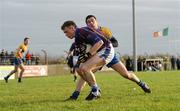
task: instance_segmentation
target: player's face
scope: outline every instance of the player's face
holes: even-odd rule
[[[63,31],[68,38],[73,39],[75,34],[75,27],[73,26],[68,26],[70,27],[65,27]]]
[[[24,41],[24,44],[27,45],[29,44],[29,39],[28,39]]]
[[[98,24],[95,18],[93,17],[89,17],[91,18],[87,19],[87,26],[91,27],[92,28],[97,29],[98,28]]]

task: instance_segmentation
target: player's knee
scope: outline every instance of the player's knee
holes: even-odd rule
[[[126,76],[127,79],[131,79],[132,77],[133,76],[129,73],[127,73]]]
[[[77,73],[80,73],[80,69],[77,68],[75,69]]]
[[[17,71],[15,68],[14,73],[18,72],[18,69]]]
[[[26,70],[23,68],[22,67],[21,72],[24,72]]]
[[[80,67],[80,70],[84,73],[88,73],[90,71],[88,67],[85,65],[84,65]]]
[[[78,68],[77,70],[76,68],[76,72],[79,74],[77,75],[82,75],[82,71]]]

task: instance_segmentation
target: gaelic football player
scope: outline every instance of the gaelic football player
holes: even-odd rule
[[[27,50],[30,38],[26,37],[25,39],[24,37],[24,42],[19,46],[15,53],[14,63],[15,67],[14,65],[14,70],[13,70],[5,77],[4,78],[5,82],[7,83],[8,82],[8,78],[13,74],[17,72],[18,72],[18,67],[20,69],[20,73],[18,79],[19,84],[21,81],[24,70],[25,70],[23,64],[23,53]]]
[[[61,27],[61,28],[65,34],[69,39],[75,39],[75,43],[79,49],[81,53],[80,53],[78,61],[80,63],[77,67],[76,70],[83,80],[84,80],[88,83],[91,88],[90,94],[86,97],[86,100],[92,100],[97,98],[100,96],[100,92],[94,75],[93,70],[94,68],[101,67],[110,62],[114,56],[114,49],[111,43],[111,42],[104,38],[100,37],[102,35],[99,35],[91,31],[90,31],[88,27],[77,28],[75,23],[72,21],[65,21]],[[83,53],[86,48],[84,46],[86,45],[90,45],[92,46],[88,53],[84,52],[86,53]]]

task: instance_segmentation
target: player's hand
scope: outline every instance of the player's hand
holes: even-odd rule
[[[88,53],[82,54],[79,56],[78,61],[80,61],[82,63],[86,62],[91,56],[91,53],[89,51]]]
[[[74,74],[74,82],[76,82],[77,78],[76,74],[75,76]]]
[[[66,61],[68,61],[69,57],[68,55],[66,58]]]

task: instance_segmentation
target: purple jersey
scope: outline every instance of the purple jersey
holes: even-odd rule
[[[79,49],[75,43],[76,42],[72,43],[72,44],[69,50],[70,52],[73,51],[73,56],[78,56],[80,54],[80,50]]]
[[[73,43],[72,44],[69,50],[70,52],[74,50],[75,48],[75,42]]]
[[[75,43],[78,47],[82,47],[84,45],[88,44],[92,46],[101,40],[104,42],[103,46],[97,51],[99,51],[104,48],[106,47],[110,47],[110,42],[105,39],[99,35],[92,31],[87,27],[81,27],[83,28],[78,28],[76,29],[75,38]]]

